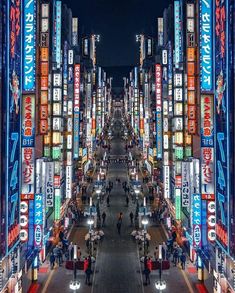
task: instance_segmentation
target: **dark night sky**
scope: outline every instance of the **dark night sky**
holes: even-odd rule
[[[144,33],[152,36],[156,36],[157,22],[157,17],[162,17],[164,8],[168,7],[171,0],[63,0],[64,3],[73,10],[73,16],[79,17],[79,31],[81,35],[93,33],[101,35],[101,40],[97,47],[97,63],[105,68],[108,74],[115,75],[112,71],[116,71],[113,67],[119,66],[118,80],[122,74],[122,76],[127,75],[130,70],[128,66],[132,66],[138,64],[139,52],[138,45],[135,39],[135,34]],[[107,67],[111,68],[109,71]]]

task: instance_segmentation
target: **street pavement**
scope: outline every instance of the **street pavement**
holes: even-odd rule
[[[82,283],[79,292],[88,293],[143,293],[158,292],[154,286],[155,281],[159,278],[158,271],[152,271],[150,276],[151,282],[149,286],[144,286],[142,273],[143,265],[140,261],[140,257],[144,251],[140,247],[130,235],[133,229],[130,224],[129,214],[131,210],[135,215],[136,205],[131,200],[128,207],[126,206],[125,195],[121,184],[116,184],[115,179],[120,178],[122,182],[128,180],[127,175],[127,169],[125,163],[117,163],[111,162],[108,169],[107,180],[113,181],[114,185],[110,197],[110,207],[107,207],[105,199],[100,205],[101,215],[104,210],[107,216],[105,226],[102,228],[105,234],[103,239],[96,247],[96,261],[92,268],[93,272],[92,279],[92,286],[85,285],[85,277],[83,271],[79,271],[77,279]],[[166,293],[170,292],[183,293],[203,292],[196,289],[197,282],[195,269],[188,259],[185,272],[179,267],[175,267],[171,264],[170,270],[163,272],[162,278],[167,284]],[[52,271],[48,270],[47,274],[41,280],[40,293],[54,293],[71,292],[68,285],[73,278],[73,272],[65,269],[64,265],[62,267],[56,268]],[[167,235],[162,225],[151,222],[148,232],[151,236],[149,255],[153,256],[155,247],[167,240]],[[87,256],[84,237],[89,230],[85,221],[72,228],[69,240],[75,242],[81,247],[82,255]],[[121,156],[125,155],[125,149],[120,137],[121,128],[119,118],[119,114],[113,130],[114,137],[112,141],[110,156]],[[119,212],[123,212],[123,220],[121,230],[121,235],[118,235],[116,225]],[[146,186],[144,186],[144,193],[147,192]],[[142,175],[140,171],[139,176],[142,181]],[[132,155],[136,155],[136,150],[134,150]],[[91,188],[87,192],[91,192]]]

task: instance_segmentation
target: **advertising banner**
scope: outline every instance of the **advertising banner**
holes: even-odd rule
[[[193,244],[194,248],[201,247],[201,241],[202,237],[201,224],[202,224],[201,219],[201,207],[202,209],[201,202],[201,195],[199,194],[192,194],[192,203],[193,223]]]
[[[6,145],[6,192],[6,209],[7,241],[7,253],[18,243],[19,239],[20,226],[19,225],[19,216],[20,212],[19,207],[19,197],[20,192],[19,188],[20,176],[19,172],[20,156],[21,130],[20,118],[21,114],[21,73],[22,75],[21,65],[21,0],[16,1],[7,1],[7,26],[8,24],[7,33],[7,52],[8,56],[6,61],[7,79],[6,83],[8,88],[6,97],[7,101],[6,124],[6,134],[7,136],[5,141]]]
[[[216,180],[215,184],[216,190],[216,229],[217,243],[226,251],[228,250],[229,238],[228,232],[230,225],[229,213],[230,209],[229,205],[230,201],[229,175],[231,166],[229,158],[230,154],[230,138],[229,134],[230,128],[230,123],[229,110],[230,102],[228,92],[228,87],[229,81],[227,73],[228,71],[228,34],[228,1],[218,0],[215,3],[215,64],[215,112],[216,137],[215,142],[216,156],[215,160],[216,164]]]
[[[180,220],[181,218],[181,189],[179,188],[175,188],[175,210],[176,220]]]
[[[79,134],[80,124],[79,116],[80,108],[80,64],[75,64],[74,67],[74,131],[73,136],[74,134],[73,141],[73,149],[74,153],[73,155],[75,159],[78,159],[79,155],[79,138],[80,132]]]
[[[36,52],[36,0],[23,0],[23,13],[24,11],[23,18],[23,29],[24,27],[23,36],[23,52],[24,50],[23,57],[24,55],[23,62],[23,91],[34,91],[35,89],[35,72],[36,62],[35,63]]]
[[[189,207],[190,203],[190,177],[189,170],[190,172],[189,165],[191,163],[187,162],[182,162],[182,207]]]
[[[157,158],[160,159],[161,159],[163,154],[162,145],[162,135],[163,137],[162,130],[162,77],[161,66],[160,64],[156,64],[155,67],[155,81],[156,101],[156,140],[157,154]]]
[[[181,30],[182,32],[181,25],[181,18],[180,5],[180,1],[174,1],[174,26],[175,48],[175,67],[178,68],[179,68],[179,63],[181,62],[182,52],[182,39]]]
[[[200,77],[201,91],[213,91],[213,22],[212,24],[213,16],[213,9],[212,0],[200,0],[200,18],[199,23],[200,29],[199,27],[200,33]]]
[[[46,162],[46,179],[45,177],[46,183],[46,187],[45,185],[46,191],[46,207],[53,207],[54,205],[54,162]]]
[[[207,200],[207,199],[211,200],[215,200],[214,181],[214,166],[215,162],[214,157],[214,120],[213,95],[202,95],[201,98],[201,181],[202,195],[202,199]]]
[[[71,198],[72,196],[72,166],[66,166],[66,198]]]
[[[55,31],[56,29],[55,38],[55,46],[56,58],[57,68],[60,68],[61,62],[61,23],[62,19],[61,10],[61,1],[57,0],[56,1],[56,26]]]
[[[35,247],[41,248],[42,247],[43,231],[43,194],[35,194],[34,205],[34,243]]]
[[[164,175],[164,198],[170,198],[170,168],[169,166],[165,166],[163,167],[164,172],[163,177]]]

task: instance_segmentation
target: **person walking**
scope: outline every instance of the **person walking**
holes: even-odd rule
[[[126,196],[126,204],[127,208],[129,204],[129,198],[130,197]]]
[[[180,259],[181,263],[182,270],[185,270],[186,256],[184,253],[184,251],[181,255]]]
[[[102,226],[106,225],[105,224],[106,214],[104,211],[102,214]]]
[[[55,263],[55,257],[53,253],[54,252],[51,252],[50,257],[50,266],[51,270],[54,269]]]
[[[85,258],[84,263],[84,271],[86,276],[85,283],[85,284],[90,285],[91,285],[90,279],[91,273],[92,273],[90,264],[88,258]]]
[[[178,257],[178,250],[176,247],[173,252],[173,261],[175,267],[177,265]]]
[[[107,207],[111,206],[110,205],[110,198],[111,197],[107,196],[106,203],[107,203]]]
[[[121,226],[122,222],[119,220],[118,219],[117,225],[117,229],[119,236],[121,233]]]
[[[131,211],[129,216],[130,216],[131,227],[132,225],[133,227],[133,222],[134,216],[133,212]]]

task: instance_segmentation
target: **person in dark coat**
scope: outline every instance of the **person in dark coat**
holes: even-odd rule
[[[53,253],[54,252],[51,252],[50,257],[50,265],[51,269],[54,269],[55,263],[55,257]]]
[[[180,258],[181,264],[182,269],[185,270],[186,256],[183,252]]]
[[[117,223],[117,227],[118,233],[120,236],[121,230],[121,222],[120,219]]]
[[[131,210],[129,217],[130,215],[131,226],[133,226],[133,222],[134,216],[133,212]]]
[[[104,211],[102,214],[102,226],[104,226],[106,217],[106,213]]]

